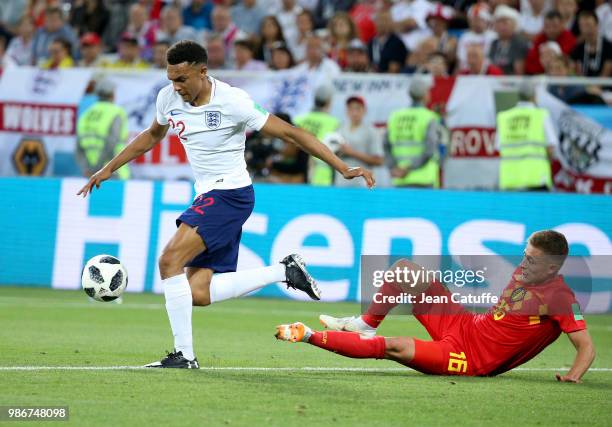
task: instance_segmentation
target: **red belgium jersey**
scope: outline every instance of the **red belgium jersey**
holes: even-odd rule
[[[555,341],[562,332],[569,333],[586,329],[586,325],[573,291],[564,282],[563,276],[559,275],[545,283],[536,285],[528,285],[521,282],[517,273],[521,270],[517,269],[509,284],[504,290],[497,304],[486,313],[474,316],[466,334],[466,344],[475,369],[474,375],[498,375],[526,362],[534,357],[550,344]]]

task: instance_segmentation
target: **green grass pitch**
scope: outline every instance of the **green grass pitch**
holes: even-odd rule
[[[563,384],[555,382],[553,369],[568,367],[576,353],[565,335],[520,370],[491,378],[432,377],[423,375],[388,361],[347,359],[308,345],[277,342],[273,337],[274,325],[299,320],[318,329],[318,314],[349,315],[359,312],[359,305],[344,303],[337,304],[249,298],[193,310],[195,350],[204,369],[198,371],[166,370],[14,370],[6,368],[52,366],[81,367],[138,366],[158,359],[165,349],[171,350],[172,341],[162,296],[149,294],[126,294],[123,305],[89,302],[83,292],[0,287],[0,405],[69,405],[71,425],[154,426],[228,425],[232,426],[379,425],[612,425],[612,315],[586,316],[598,352],[593,371],[586,375],[583,384]],[[410,335],[426,338],[426,331],[410,316],[391,316],[381,327],[383,335]],[[297,370],[302,367],[318,368],[311,370]],[[333,368],[357,368],[351,371]],[[251,368],[286,368],[256,370]]]

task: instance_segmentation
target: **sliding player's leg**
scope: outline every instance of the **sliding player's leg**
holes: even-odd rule
[[[409,337],[384,337],[380,336],[364,337],[357,333],[342,331],[314,331],[302,323],[298,323],[277,326],[276,339],[293,342],[305,342],[320,348],[351,358],[361,358],[386,359],[395,361],[423,373],[437,375],[470,375],[465,354],[453,340],[431,341],[424,341]]]
[[[396,307],[398,303],[388,301],[395,301],[396,297],[403,293],[413,294],[417,296],[426,291],[430,284],[424,280],[420,280],[414,283],[405,283],[393,281],[385,281],[378,292],[380,297],[376,301],[372,301],[368,307],[365,313],[360,316],[337,318],[332,316],[324,315],[320,315],[320,322],[327,328],[332,330],[357,332],[364,336],[374,336],[378,327],[391,310]],[[389,269],[389,271],[395,271],[396,269],[421,271],[421,266],[405,259],[401,259],[394,263]]]

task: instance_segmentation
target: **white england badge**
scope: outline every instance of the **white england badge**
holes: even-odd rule
[[[205,118],[207,127],[211,129],[216,129],[220,126],[221,118],[221,113],[218,111],[206,111],[205,114]]]

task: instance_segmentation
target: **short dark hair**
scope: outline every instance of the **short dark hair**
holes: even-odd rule
[[[596,23],[599,23],[599,20],[595,12],[591,10],[582,10],[578,15],[578,19],[586,17],[590,17],[594,19]]]
[[[546,20],[550,20],[557,19],[562,20],[562,17],[559,11],[555,10],[551,10],[545,14],[545,18]]]
[[[532,234],[528,240],[531,245],[543,251],[545,254],[559,257],[562,264],[569,252],[568,242],[563,234],[554,230],[542,230]]]
[[[168,50],[166,54],[167,63],[170,65],[177,65],[186,62],[190,64],[207,64],[208,57],[206,49],[196,42],[188,40],[181,40],[172,45]]]
[[[46,8],[44,14],[48,16],[51,15],[55,14],[59,15],[62,19],[64,16],[62,10],[62,9],[56,6],[50,6]]]
[[[61,44],[64,49],[70,54],[72,49],[72,45],[70,41],[68,39],[61,37],[56,37],[58,38],[53,39],[51,43],[56,43]]]
[[[250,40],[244,39],[239,39],[235,41],[234,44],[235,47],[239,47],[239,46],[247,49],[252,53],[254,54],[254,48],[253,44]]]

